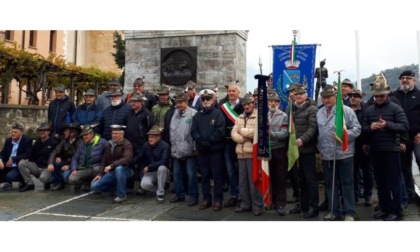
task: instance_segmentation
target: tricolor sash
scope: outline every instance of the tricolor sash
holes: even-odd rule
[[[234,111],[230,105],[229,101],[228,101],[222,105],[221,108],[221,109],[232,122],[235,123],[236,119],[238,118],[238,114]]]

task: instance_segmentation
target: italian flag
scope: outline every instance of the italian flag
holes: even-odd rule
[[[270,186],[269,167],[269,163],[267,159],[262,159],[258,157],[258,119],[257,120],[256,127],[254,131],[253,148],[253,172],[252,177],[253,183],[257,189],[261,192],[264,202],[266,206],[271,206]]]
[[[334,135],[337,141],[341,143],[343,152],[346,152],[348,149],[348,135],[344,113],[343,101],[342,94],[341,85],[340,74],[338,77],[337,93],[336,104],[335,126],[335,133]]]

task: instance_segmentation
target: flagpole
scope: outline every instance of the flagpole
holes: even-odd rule
[[[358,30],[355,31],[356,47],[356,59],[357,81],[356,88],[363,92],[361,83],[360,68],[360,55],[359,38],[359,34]]]

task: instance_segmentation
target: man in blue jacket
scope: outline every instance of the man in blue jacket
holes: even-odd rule
[[[100,107],[95,104],[96,94],[93,89],[88,89],[84,94],[85,103],[82,104],[77,107],[72,117],[74,122],[78,122],[81,125],[89,125],[93,126],[95,125],[99,125],[103,115],[103,111]],[[98,128],[94,128],[94,130],[96,129]]]
[[[149,191],[154,193],[155,191],[157,198],[157,202],[163,202],[164,198],[165,190],[165,184],[166,180],[169,175],[169,171],[168,166],[170,154],[170,149],[169,144],[162,140],[161,139],[161,132],[159,126],[155,125],[147,132],[148,138],[148,142],[144,143],[144,144],[139,155],[135,157],[135,162],[140,161],[143,168],[143,176],[140,185],[143,190]]]

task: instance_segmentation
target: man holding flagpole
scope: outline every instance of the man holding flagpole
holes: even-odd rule
[[[289,122],[294,121],[295,131],[295,144],[292,146],[289,145],[289,152],[294,148],[295,148],[298,153],[296,162],[292,162],[291,155],[289,154],[289,169],[294,169],[298,175],[299,183],[299,192],[300,203],[295,206],[289,213],[296,214],[304,213],[303,218],[307,219],[318,216],[318,204],[319,200],[318,181],[315,170],[315,159],[317,136],[317,126],[316,115],[318,110],[313,101],[308,98],[307,89],[302,85],[297,85],[294,90],[294,103],[289,103],[288,111],[289,113]],[[292,133],[290,133],[289,143],[291,143]]]
[[[317,147],[321,155],[324,172],[324,176],[326,188],[326,195],[329,203],[328,208],[329,212],[323,219],[331,221],[340,220],[344,214],[344,221],[354,221],[355,209],[353,165],[353,161],[355,140],[361,133],[361,126],[354,111],[349,106],[343,106],[343,102],[341,92],[340,76],[339,75],[337,91],[331,86],[327,85],[321,93],[321,98],[323,106],[317,113],[317,120],[319,133]],[[339,188],[340,186],[342,199],[340,199]],[[341,202],[343,204],[340,208]]]

